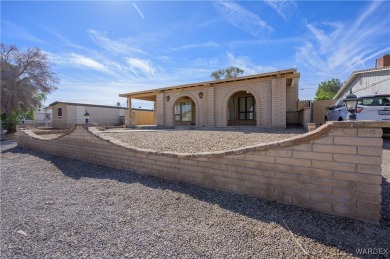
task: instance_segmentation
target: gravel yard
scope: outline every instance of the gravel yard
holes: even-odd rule
[[[383,218],[380,226],[330,215],[306,209],[176,182],[141,176],[131,172],[106,167],[17,147],[15,142],[2,142],[1,151],[1,258],[165,258],[169,257],[186,258],[202,257],[213,258],[241,258],[245,257],[264,258],[300,258],[307,255],[320,258],[355,257],[357,249],[388,249],[386,257],[390,255],[390,139],[386,139],[383,160]]]
[[[181,153],[188,153],[207,152],[228,150],[264,143],[268,143],[293,137],[305,133],[304,129],[300,127],[294,127],[286,129],[259,129],[255,127],[245,127],[238,129],[227,130],[225,127],[223,130],[209,129],[183,130],[158,130],[154,131],[142,130],[108,130],[104,131],[104,135],[110,136],[139,148],[156,150],[161,151],[175,151]]]

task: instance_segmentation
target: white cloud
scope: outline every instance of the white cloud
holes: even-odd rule
[[[132,3],[134,7],[140,16],[144,19],[145,19],[144,15],[143,14],[135,3]]]
[[[156,71],[156,69],[149,60],[141,59],[137,58],[127,57],[125,59],[131,70],[137,75],[137,71],[140,71],[144,73],[149,75],[153,75]]]
[[[347,76],[355,70],[366,68],[365,66],[367,61],[371,62],[370,67],[373,67],[374,63],[373,59],[379,55],[390,50],[388,46],[381,49],[373,47],[378,45],[377,39],[387,31],[390,25],[388,20],[380,18],[386,8],[382,5],[383,3],[375,1],[370,4],[361,15],[358,16],[352,24],[344,24],[336,22],[309,23],[306,26],[311,36],[297,49],[296,56],[296,60],[304,67],[312,71],[321,76],[329,78],[334,77],[338,78]]]
[[[95,30],[92,30],[92,29],[87,31],[90,36],[95,43],[96,44],[102,48],[105,49],[110,52],[118,54],[142,53],[144,54],[146,52],[138,48],[129,47],[127,43],[123,41],[110,39],[106,34],[107,33],[101,33]]]
[[[4,20],[2,20],[2,34],[5,35],[25,40],[30,41],[37,43],[44,43],[47,42],[37,37],[32,34],[25,28],[11,22]]]
[[[355,23],[354,28],[355,29],[359,28],[362,23],[371,15],[378,9],[381,7],[382,3],[382,1],[380,0],[378,1],[372,1],[370,5],[363,14],[359,16],[359,17]],[[389,11],[388,7],[384,9],[386,10]]]
[[[265,2],[273,8],[284,20],[288,20],[288,19],[297,9],[297,4],[295,1],[285,0],[265,0]]]
[[[105,72],[109,71],[108,70],[104,65],[90,58],[77,54],[71,53],[70,56],[70,60],[74,63],[83,66],[93,69]]]
[[[249,57],[246,56],[236,57],[231,53],[229,51],[227,54],[228,59],[228,63],[229,65],[239,67],[239,68],[244,70],[244,74],[248,75],[262,73],[270,72],[278,70],[278,69],[272,66],[265,66],[257,65],[252,62]]]
[[[220,46],[219,44],[215,42],[209,41],[209,42],[194,44],[190,44],[181,46],[177,48],[172,48],[172,50],[181,50],[185,49],[200,48],[214,47],[218,47]]]
[[[193,63],[195,66],[210,67],[216,67],[219,63],[219,59],[217,58],[196,58]]]
[[[171,63],[173,62],[172,58],[168,56],[163,55],[161,56],[157,56],[156,59],[166,63]]]
[[[336,39],[342,37],[341,33],[343,32],[344,26],[343,24],[334,22],[332,23],[325,22],[321,24],[329,30],[326,30],[326,31],[319,28],[311,24],[307,24],[307,27],[314,36],[320,45],[320,49],[319,49],[321,53],[325,53],[331,46],[333,43],[334,39]]]
[[[273,32],[273,28],[264,21],[257,15],[244,8],[238,4],[233,2],[227,1],[214,1],[214,6],[219,13],[232,24],[236,27],[245,31],[253,36],[261,38],[266,37],[269,33]]]

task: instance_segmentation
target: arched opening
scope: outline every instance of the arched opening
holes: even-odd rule
[[[196,113],[195,104],[193,100],[189,97],[180,97],[176,102],[174,106],[174,115],[175,125],[196,125]]]
[[[256,102],[254,97],[251,93],[244,91],[240,91],[231,96],[228,102],[228,126],[256,126]]]

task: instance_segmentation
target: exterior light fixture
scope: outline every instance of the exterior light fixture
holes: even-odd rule
[[[204,94],[202,93],[204,92],[199,92],[199,97],[201,100]]]
[[[347,116],[347,121],[354,121],[356,120],[356,116],[355,111],[356,113],[358,99],[357,96],[352,93],[352,90],[350,90],[350,92],[348,96],[347,95],[345,99],[344,100],[348,113]]]
[[[84,115],[86,125],[87,124],[89,123],[90,114],[87,112],[87,109]]]
[[[170,97],[171,96],[166,96],[167,103],[168,101],[169,103]]]

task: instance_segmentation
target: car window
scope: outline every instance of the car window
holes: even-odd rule
[[[364,97],[358,101],[359,106],[360,105],[367,106],[390,106],[390,98],[388,97]]]
[[[344,99],[339,99],[335,104],[335,108],[339,108],[344,106],[345,104],[343,100]]]

